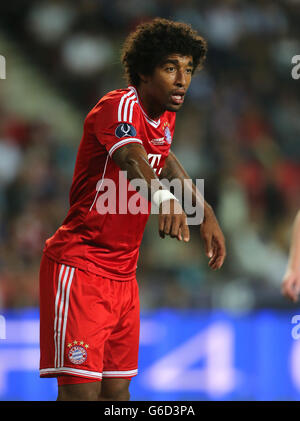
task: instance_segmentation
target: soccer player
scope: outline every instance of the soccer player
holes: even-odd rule
[[[176,112],[181,108],[193,74],[202,64],[206,55],[206,41],[187,25],[158,18],[140,25],[128,37],[123,47],[122,60],[129,83],[127,88],[113,91],[105,95],[88,114],[85,120],[82,140],[79,147],[70,194],[70,209],[60,228],[46,242],[40,268],[40,377],[58,377],[58,400],[129,400],[129,386],[131,378],[137,374],[139,337],[139,302],[136,270],[139,248],[152,203],[159,207],[158,230],[162,239],[167,235],[187,243],[190,236],[186,214],[175,196],[160,183],[162,179],[178,179],[183,183],[189,176],[170,149],[174,132]],[[222,267],[225,257],[225,240],[211,207],[191,182],[193,204],[204,206],[204,218],[200,228],[210,266],[214,270]],[[146,212],[127,212],[124,203],[129,205],[138,191],[130,186],[135,179],[142,180],[148,188],[149,200],[141,194],[140,198]],[[105,204],[104,196],[110,203],[109,212],[103,212]],[[112,195],[115,186],[120,194]],[[104,188],[110,186],[110,195]]]
[[[290,248],[289,257],[287,268],[283,278],[282,289],[282,294],[291,300],[297,303],[300,290],[300,209],[295,218],[292,232],[292,236]]]

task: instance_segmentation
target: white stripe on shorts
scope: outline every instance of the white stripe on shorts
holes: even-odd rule
[[[62,367],[58,368],[52,368],[40,369],[40,374],[42,375],[61,374],[65,374],[78,375],[78,376],[91,378],[102,379],[102,374],[97,372],[86,370],[78,369],[67,367]]]
[[[136,368],[135,370],[121,371],[103,371],[102,376],[105,377],[129,377],[137,375],[138,371]]]
[[[75,269],[76,268],[70,268],[69,266],[61,265],[59,276],[58,287],[55,302],[55,309],[54,332],[55,355],[54,368],[63,367],[64,363],[64,350],[66,329],[68,313],[69,305],[69,300],[70,290]],[[62,280],[62,276],[64,272],[63,282]]]

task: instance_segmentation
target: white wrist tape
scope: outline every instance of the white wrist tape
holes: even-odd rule
[[[153,195],[153,202],[158,208],[162,202],[173,199],[178,201],[177,199],[170,191],[166,190],[157,190]]]

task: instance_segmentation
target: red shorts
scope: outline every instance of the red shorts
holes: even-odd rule
[[[139,298],[137,281],[116,281],[72,267],[55,262],[43,254],[40,269],[40,377],[56,377],[60,375],[79,376],[88,379],[100,380],[104,377],[117,378],[130,378],[137,375],[140,320],[139,309]]]

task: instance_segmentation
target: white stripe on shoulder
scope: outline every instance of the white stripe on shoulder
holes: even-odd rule
[[[111,157],[113,153],[113,152],[120,147],[126,144],[131,143],[136,143],[143,144],[142,140],[135,138],[127,138],[120,141],[113,145],[109,151],[108,152]]]
[[[136,99],[136,97],[134,93],[132,93],[132,95],[127,98],[125,103],[123,117],[123,121],[126,122],[128,121],[128,115],[127,117],[128,112],[128,108],[130,103],[131,102]]]
[[[132,123],[133,109],[135,104],[138,102],[137,99],[133,101],[132,101],[130,105],[129,119],[129,123]]]
[[[136,97],[134,91],[130,89],[130,91],[123,95],[120,101],[118,109],[118,121],[124,121],[123,119],[126,109],[126,115],[127,113],[128,104],[127,106],[126,103],[127,105],[130,101],[130,99],[135,99]],[[124,102],[126,99],[125,106],[123,109]],[[124,114],[122,114],[122,111],[124,111]],[[131,98],[128,98],[129,97]]]
[[[132,94],[132,91],[129,91],[129,92],[122,96],[122,97],[119,104],[118,111],[118,121],[121,121],[122,119],[122,109],[125,98]]]

